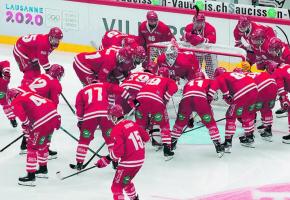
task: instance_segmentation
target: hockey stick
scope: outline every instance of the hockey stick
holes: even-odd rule
[[[205,127],[205,125],[201,125],[201,126],[188,130],[184,130],[182,134],[193,131],[194,130],[195,130]],[[223,118],[221,119],[215,121],[218,122],[225,120],[227,118]]]
[[[98,156],[99,158],[103,157],[98,154],[105,145],[105,141],[96,151],[90,159],[84,164],[82,169],[85,169],[90,162],[96,157],[94,156]],[[77,166],[73,164],[68,165],[73,169],[76,169]]]
[[[78,142],[78,139],[70,133],[65,129],[62,127],[59,128],[72,138],[76,141]],[[96,152],[90,148],[88,148],[89,151],[94,154]],[[97,155],[100,156],[102,155]]]
[[[64,100],[69,107],[70,109],[73,113],[75,116],[75,111],[67,100],[63,94],[62,92],[61,95]]]
[[[285,37],[289,47],[290,47],[290,45],[287,34],[285,32],[281,27],[276,25],[277,28],[282,32]]]
[[[60,171],[56,172],[57,177],[61,180],[64,180],[71,177],[82,173],[89,170],[94,168],[98,166],[93,165],[95,166],[92,166],[84,170],[79,171],[70,175],[63,177],[61,176],[61,172]]]
[[[22,134],[14,140],[0,150],[0,152],[2,152],[10,146],[16,142],[20,139],[26,134],[24,133]]]

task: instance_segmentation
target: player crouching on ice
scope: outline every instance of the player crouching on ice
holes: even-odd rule
[[[103,157],[97,161],[96,166],[100,168],[106,167],[112,160],[119,162],[111,188],[113,195],[113,199],[116,200],[124,199],[123,189],[131,200],[139,200],[138,196],[136,193],[134,185],[132,180],[138,172],[142,166],[144,162],[145,156],[145,148],[144,143],[149,141],[150,138],[147,132],[143,129],[137,124],[131,120],[124,119],[124,115],[122,107],[119,105],[114,105],[109,108],[108,113],[108,117],[115,125],[112,129],[110,136],[114,142],[109,155]]]
[[[210,102],[207,98],[207,94],[209,87],[210,83],[210,79],[205,79],[205,76],[203,72],[197,72],[194,79],[190,81],[184,86],[182,99],[179,104],[178,114],[171,134],[172,136],[172,145],[175,150],[178,138],[182,135],[183,129],[186,125],[189,127],[193,120],[193,118],[189,119],[193,111],[197,112],[201,119],[202,119],[202,123],[206,126],[208,130],[212,140],[215,146],[218,157],[222,157],[224,153],[224,148],[222,144],[221,146],[220,140],[220,136],[218,128],[213,116],[212,107],[211,109]]]
[[[31,186],[35,186],[36,177],[43,178],[47,178],[48,169],[47,169],[48,151],[52,135],[55,129],[59,129],[61,123],[60,116],[57,112],[55,103],[49,100],[34,93],[25,91],[20,89],[13,89],[8,90],[7,95],[7,101],[14,107],[14,111],[15,115],[19,118],[22,123],[22,127],[27,130],[25,131],[29,134],[27,142],[27,153],[26,166],[27,176],[19,178],[19,185]],[[36,169],[38,163],[39,165],[39,170]]]
[[[225,152],[229,153],[232,145],[232,138],[235,133],[236,129],[236,122],[237,118],[242,118],[242,126],[244,130],[245,136],[239,137],[241,145],[251,147],[254,142],[254,130],[255,108],[256,99],[258,95],[257,87],[253,79],[243,74],[235,72],[227,72],[225,68],[219,66],[215,71],[215,79],[210,86],[208,98],[213,99],[215,93],[219,88],[223,94],[223,98],[229,106],[226,115],[225,140],[224,144]]]

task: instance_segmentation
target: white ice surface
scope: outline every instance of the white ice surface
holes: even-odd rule
[[[256,148],[252,149],[239,146],[238,139],[234,139],[232,153],[218,159],[212,144],[179,144],[174,159],[165,163],[161,152],[155,152],[148,143],[146,147],[146,159],[143,167],[134,180],[137,191],[141,200],[177,200],[194,199],[198,196],[240,188],[264,185],[269,184],[290,182],[290,145],[282,144],[281,137],[287,134],[288,127],[287,118],[278,119],[274,117],[274,125],[273,129],[274,143],[263,142],[257,133],[256,136]],[[18,186],[17,181],[19,176],[25,175],[25,156],[18,156],[20,141],[13,145],[0,154],[0,199],[25,200],[33,200],[37,199],[46,200],[103,200],[112,199],[110,188],[114,172],[110,166],[104,169],[93,169],[80,175],[61,181],[57,179],[56,172],[60,170],[64,176],[74,172],[68,165],[75,162],[75,152],[77,143],[60,130],[54,133],[51,148],[58,151],[58,159],[48,162],[49,180],[37,180],[37,186],[33,188]],[[74,97],[81,86],[72,68],[73,53],[53,52],[49,62],[62,64],[65,68],[65,76],[62,82],[64,94],[74,106]],[[0,115],[1,122],[0,131],[0,149],[21,134],[20,128],[13,129],[1,110]],[[11,63],[12,79],[10,86],[17,86],[20,82],[22,75],[19,71],[12,55],[12,46],[0,45],[0,60],[8,59]],[[61,98],[59,110],[62,116],[62,126],[68,130],[75,136],[79,135],[76,125],[76,119]],[[98,130],[95,135],[95,139],[89,146],[96,150],[103,141]],[[214,110],[216,119],[223,117],[223,111],[215,107]],[[206,128],[187,134],[192,135],[198,134],[207,135]],[[170,116],[174,116],[175,112],[171,105],[170,110]],[[221,132],[223,132],[224,121],[219,123]],[[106,155],[105,147],[100,153]],[[92,156],[89,152],[87,158]]]

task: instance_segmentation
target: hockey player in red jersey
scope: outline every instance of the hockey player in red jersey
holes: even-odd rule
[[[6,99],[6,95],[8,88],[8,83],[9,85],[11,75],[10,74],[10,62],[5,60],[0,62],[0,105],[2,105],[3,109],[4,112],[6,116],[10,121],[11,124],[14,128],[17,127],[17,122],[15,118],[15,116],[13,112],[13,108],[9,105]]]
[[[210,79],[205,79],[205,75],[201,72],[197,72],[195,75],[195,79],[188,81],[184,87],[183,92],[183,96],[180,102],[177,117],[173,129],[171,133],[172,137],[172,143],[174,148],[177,143],[178,138],[182,135],[184,127],[189,123],[191,113],[195,110],[202,120],[202,122],[207,128],[214,144],[219,157],[223,157],[222,156],[224,152],[224,148],[221,144],[219,131],[216,124],[210,104],[207,99],[207,95],[210,84]]]
[[[55,103],[49,100],[34,93],[30,92],[26,92],[20,89],[10,89],[7,93],[7,99],[11,104],[14,108],[15,115],[19,118],[22,123],[22,127],[24,127],[29,134],[27,145],[27,153],[26,166],[27,176],[19,178],[19,185],[35,186],[35,176],[42,178],[47,177],[48,170],[47,169],[48,150],[52,135],[55,129],[59,129],[61,123],[60,116],[57,112]],[[37,162],[40,168],[37,171]]]
[[[279,38],[275,37],[274,37],[270,39],[267,46],[266,45],[267,57],[268,59],[276,62],[277,63],[282,64],[280,63],[290,64],[290,50],[288,45],[280,40]]]
[[[263,129],[259,132],[261,132],[261,137],[267,141],[272,141],[272,127],[273,119],[272,110],[274,107],[277,94],[277,85],[275,80],[269,73],[265,72],[262,72],[258,73],[245,73],[246,76],[253,78],[257,86],[258,94],[256,102],[256,111],[260,111],[261,113],[262,121],[263,125],[257,129]]]
[[[288,127],[289,125],[288,132],[289,134],[285,136],[282,137],[282,141],[285,143],[290,144],[290,114],[289,116],[290,108],[290,103],[288,98],[288,94],[290,91],[290,65],[288,64],[282,64],[277,68],[278,65],[273,64],[267,66],[267,71],[272,74],[275,79],[277,83],[279,99],[280,103],[282,109],[288,111]]]
[[[20,37],[17,41],[14,47],[13,51],[14,57],[20,69],[20,71],[24,73],[23,79],[21,84],[26,85],[30,83],[34,80],[36,76],[40,75],[41,71],[40,66],[46,71],[50,68],[50,64],[48,58],[48,57],[52,52],[54,50],[59,46],[60,41],[63,37],[63,34],[60,28],[56,27],[51,28],[48,34],[33,34],[25,36]]]
[[[155,76],[151,73],[150,72],[154,69],[152,68],[157,69],[156,63],[152,62],[149,63],[150,66],[145,68],[147,69],[143,71],[145,72],[136,72],[132,73],[122,82],[120,86],[128,91],[133,99],[135,99],[136,98],[138,93],[140,90],[146,83],[149,79],[154,77]],[[118,104],[122,105],[125,114],[129,112],[131,108],[131,106],[125,101],[117,100]]]
[[[232,145],[232,138],[235,133],[236,129],[236,122],[237,118],[242,118],[242,125],[244,129],[245,136],[240,137],[240,141],[242,145],[246,146],[250,146],[254,143],[253,135],[254,129],[255,107],[256,99],[258,95],[257,87],[253,79],[243,74],[235,72],[226,72],[226,69],[222,67],[218,67],[215,71],[215,75],[216,79],[212,83],[209,90],[208,97],[211,101],[212,100],[216,91],[220,89],[223,94],[223,99],[230,105],[227,111],[226,116],[225,139],[224,145],[227,153],[229,152]]]
[[[125,34],[117,30],[109,30],[111,31],[106,31],[102,39],[102,44],[99,49],[106,49],[112,46],[117,46],[122,47],[129,46],[132,48],[134,48],[140,45],[140,40],[138,36],[127,34]]]
[[[94,132],[99,125],[104,139],[108,147],[109,151],[110,151],[113,142],[110,137],[110,132],[112,127],[112,123],[107,119],[107,110],[109,106],[108,97],[110,95],[118,95],[127,100],[129,98],[129,94],[127,91],[115,84],[107,83],[98,83],[94,81],[95,83],[86,86],[78,92],[75,105],[76,109],[76,113],[78,120],[78,125],[80,132],[80,137],[76,153],[77,169],[81,170],[85,159],[90,142],[94,139]]]
[[[193,17],[193,22],[187,25],[186,25],[182,39],[183,40],[195,46],[207,43],[210,43],[215,44],[216,42],[216,31],[214,27],[209,23],[205,21],[205,16],[203,13],[199,13],[198,15]],[[207,75],[210,79],[214,79],[213,78],[214,71],[217,66],[217,58],[215,54],[207,54],[197,53],[196,55],[201,66],[204,60],[206,65],[205,70]]]
[[[112,140],[114,141],[109,155],[103,157],[97,161],[96,166],[100,168],[106,167],[112,160],[118,162],[119,162],[111,188],[113,195],[113,200],[120,200],[125,198],[123,193],[123,189],[128,196],[130,200],[140,200],[136,192],[135,187],[132,181],[142,166],[144,162],[145,158],[145,143],[149,141],[149,137],[148,133],[137,124],[130,120],[124,119],[123,111],[121,106],[117,105],[114,105],[108,109],[108,118],[114,123],[114,127],[112,128],[111,135]]]
[[[153,125],[153,129],[160,130],[161,134],[162,141],[163,147],[163,152],[166,159],[171,159],[174,154],[171,147],[171,139],[169,123],[168,114],[167,115],[166,105],[174,93],[176,93],[178,88],[174,80],[169,78],[169,73],[168,68],[164,67],[160,67],[158,71],[159,76],[155,76],[147,81],[145,86],[141,88],[141,89],[137,95],[137,99],[140,104],[135,114],[136,121],[142,128],[146,129],[149,124]]]
[[[170,78],[177,80],[180,78],[190,80],[194,78],[194,74],[199,71],[200,71],[200,67],[199,62],[195,55],[193,53],[189,52],[180,52],[178,51],[178,47],[173,44],[168,46],[165,52],[160,55],[157,59],[157,63],[159,67],[168,67],[170,74]]]
[[[87,85],[91,83],[91,81],[97,79],[102,82],[108,82],[110,73],[120,65],[128,63],[132,63],[132,53],[131,49],[126,47],[124,48],[114,46],[107,49],[100,50],[95,52],[88,53],[86,52],[77,54],[74,59],[73,67],[78,77],[83,85]]]
[[[33,82],[26,86],[20,87],[26,91],[30,91],[35,93],[52,101],[55,103],[56,107],[58,107],[59,101],[59,95],[60,95],[62,91],[62,87],[60,83],[61,78],[64,74],[64,69],[61,65],[55,64],[53,64],[47,72],[47,74],[42,74],[36,78]],[[21,149],[20,155],[21,154],[25,154],[26,152],[27,147],[26,143],[26,138],[28,138],[28,132],[23,138],[20,149]],[[49,149],[49,159],[56,159],[57,157],[57,152]]]
[[[252,21],[247,17],[245,16],[241,16],[233,32],[235,40],[235,46],[238,47],[242,48],[247,51],[247,61],[252,65],[256,63],[256,57],[255,55],[252,47],[251,36],[257,29],[262,29],[264,33],[264,35],[268,38],[274,37],[275,33],[271,27],[263,25],[258,24]],[[246,42],[247,43],[242,43],[242,39]]]
[[[148,45],[148,44],[160,42],[171,41],[172,38],[175,38],[170,29],[168,26],[158,19],[158,14],[154,11],[148,11],[146,16],[147,20],[142,22],[139,27],[138,32],[141,41],[141,45],[146,49]]]

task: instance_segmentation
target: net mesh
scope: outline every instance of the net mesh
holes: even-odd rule
[[[245,60],[246,56],[246,51],[240,48],[236,47],[230,47],[222,45],[214,44],[207,43],[196,46],[194,46],[186,42],[182,41],[174,42],[174,44],[177,45],[179,51],[185,51],[194,52],[198,59],[201,64],[203,70],[210,79],[214,79],[214,73],[215,69],[219,66],[225,67],[228,71],[232,71],[240,62]],[[158,56],[164,52],[168,46],[173,44],[172,42],[161,42],[157,43],[149,44],[148,49],[150,60],[155,61]],[[214,103],[214,105],[226,107],[226,103],[222,99],[222,94],[219,92],[217,92]],[[175,96],[176,100],[180,100],[183,91],[179,91]],[[179,88],[183,88],[183,85],[180,85]],[[186,82],[182,83],[185,84]]]

